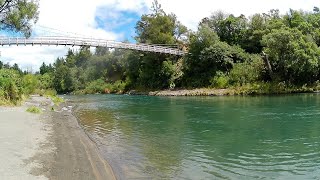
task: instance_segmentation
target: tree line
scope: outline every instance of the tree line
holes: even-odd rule
[[[180,57],[170,55],[119,49],[96,48],[95,52],[91,52],[89,47],[82,47],[76,51],[70,49],[65,57],[57,58],[53,64],[42,64],[39,73],[35,75],[38,82],[38,89],[53,89],[60,93],[122,93],[132,90],[145,91],[166,89],[221,88],[239,89],[241,93],[251,94],[258,93],[269,93],[311,91],[320,89],[320,48],[320,9],[316,7],[311,11],[299,11],[290,9],[286,14],[282,14],[277,10],[271,10],[267,13],[257,14],[247,17],[243,15],[238,16],[221,12],[215,12],[211,16],[203,18],[199,23],[196,31],[190,30],[180,22],[174,13],[167,14],[162,8],[160,4],[155,0],[150,13],[142,15],[135,28],[136,32],[136,43],[164,44],[169,45],[174,44],[178,47],[188,51],[187,55]]]
[[[294,89],[304,87],[319,88],[320,68],[320,15],[319,8],[314,8],[311,12],[299,11],[290,9],[286,14],[281,15],[279,10],[271,10],[267,13],[257,14],[247,17],[243,15],[237,16],[220,12],[215,12],[209,17],[203,18],[199,23],[197,31],[192,31],[179,22],[174,14],[168,14],[162,9],[160,4],[154,1],[151,13],[143,15],[136,25],[136,42],[141,43],[164,44],[177,44],[179,48],[187,48],[188,54],[183,57],[154,53],[102,48],[97,48],[95,53],[91,53],[88,47],[83,47],[77,52],[69,50],[65,58],[58,58],[51,68],[52,87],[61,93],[70,92],[80,92],[87,93],[122,92],[134,89],[143,91],[180,88],[199,88],[203,87],[218,88],[225,88],[248,87],[252,90],[261,90],[267,87],[271,90],[274,86],[276,92],[280,88]],[[45,69],[46,65],[44,63],[41,69]]]

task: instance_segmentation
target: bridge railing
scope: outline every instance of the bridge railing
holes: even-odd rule
[[[114,41],[110,40],[100,39],[89,38],[77,37],[61,37],[57,36],[39,37],[31,38],[17,37],[11,38],[13,37],[6,37],[0,36],[0,45],[10,45],[8,46],[15,45],[57,45],[84,46],[99,47],[103,47],[114,48],[127,49],[143,51],[151,52],[155,52],[168,54],[179,55],[183,55],[187,52],[182,51],[177,48],[173,48],[164,46],[148,44],[139,44],[119,42]]]

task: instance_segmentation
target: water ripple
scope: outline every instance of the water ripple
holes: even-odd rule
[[[78,107],[77,115],[82,126],[98,143],[101,150],[117,172],[121,174],[119,179],[320,179],[320,126],[319,115],[320,95],[306,95],[265,97],[213,97],[209,98],[201,97],[192,98],[156,97],[108,96],[88,96],[77,99],[81,102]]]

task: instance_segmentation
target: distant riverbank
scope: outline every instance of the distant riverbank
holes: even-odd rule
[[[306,93],[312,93],[319,92],[320,87],[309,87],[305,86],[299,87],[287,87],[281,84],[274,85],[266,83],[262,84],[242,86],[238,87],[233,87],[222,89],[207,88],[185,89],[160,90],[152,91],[138,91],[132,90],[126,93],[132,95],[140,95],[161,96],[222,96],[245,95],[262,95],[283,94]]]

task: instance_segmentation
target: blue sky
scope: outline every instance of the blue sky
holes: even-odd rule
[[[70,35],[83,35],[87,37],[98,38],[121,41],[125,40],[134,41],[133,36],[135,36],[135,23],[139,20],[141,15],[149,11],[153,0],[92,0],[88,1],[80,0],[39,0],[40,9],[39,20],[34,29],[35,34],[42,35],[55,35],[47,32],[48,30],[41,27],[48,27],[56,30],[50,31]],[[158,0],[164,10],[168,13],[174,12],[177,16],[178,20],[192,30],[196,30],[198,22],[203,18],[208,16],[215,11],[221,10],[227,13],[231,13],[237,16],[243,13],[247,16],[257,13],[267,12],[271,9],[280,9],[281,13],[286,13],[290,8],[294,9],[312,11],[314,5],[320,7],[320,0],[226,0]],[[17,63],[24,69],[38,69],[42,62],[53,63],[57,57],[61,57],[65,55],[69,47],[53,46],[29,46],[25,47],[21,46],[13,46],[9,47],[0,47],[1,55],[0,60],[12,64]]]
[[[111,31],[119,33],[117,34],[122,34],[122,39],[118,39],[121,40],[128,40],[131,42],[135,42],[134,38],[135,34],[135,27],[138,20],[139,22],[141,15],[142,14],[137,12],[131,11],[114,11],[109,7],[98,7],[96,13],[95,20],[97,24],[97,28],[100,28],[105,30],[106,31]]]

